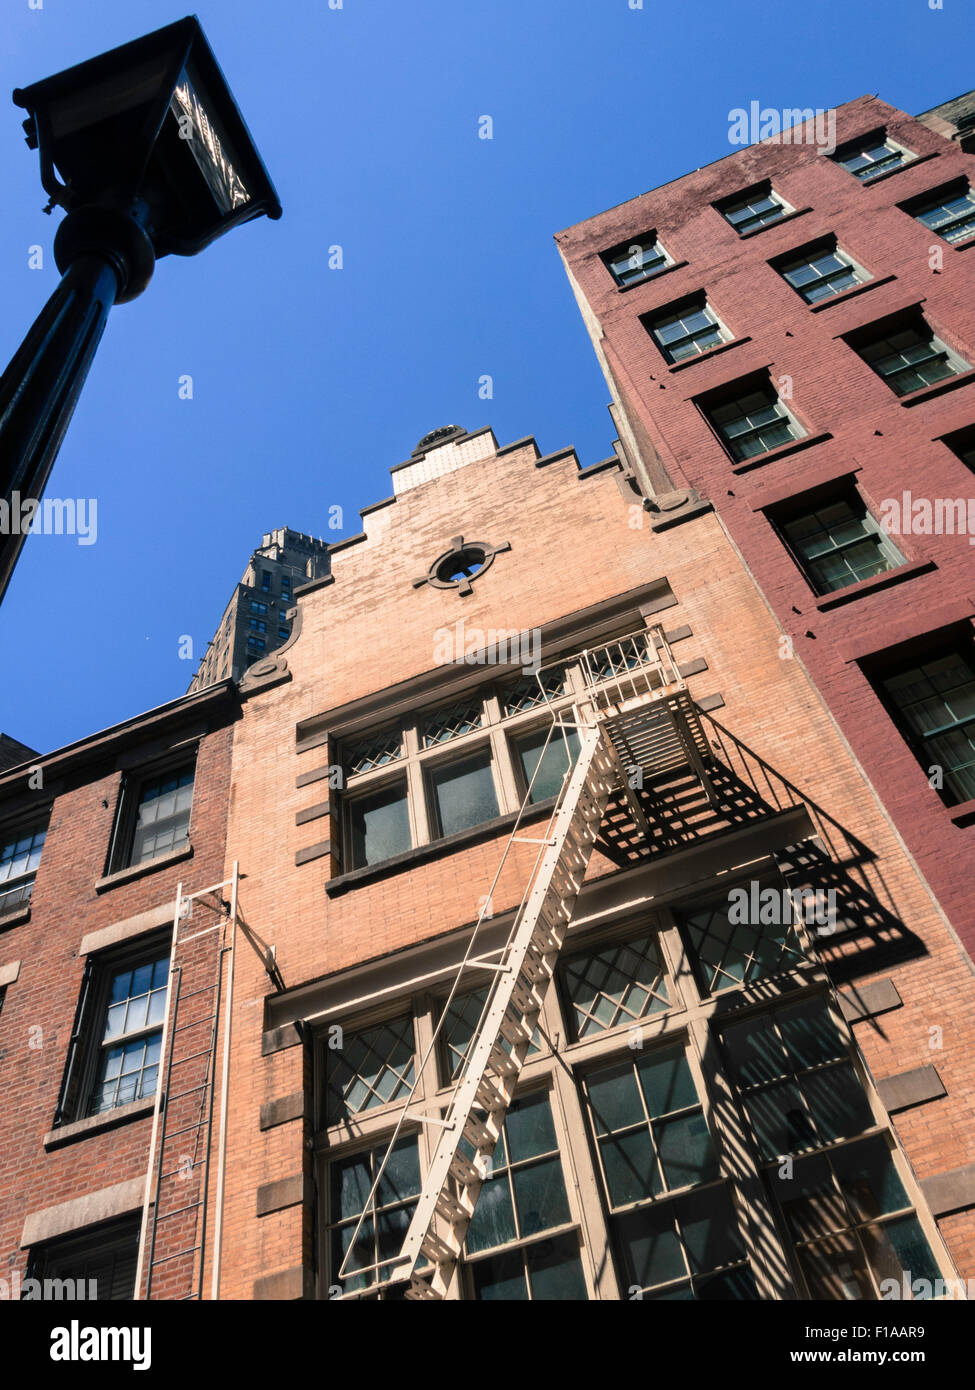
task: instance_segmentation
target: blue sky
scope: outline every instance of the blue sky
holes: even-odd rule
[[[975,86],[972,0],[820,0],[814,8],[755,0],[589,0],[346,0],[335,10],[327,0],[199,0],[197,11],[279,191],[285,217],[239,228],[195,259],[163,258],[144,297],[114,312],[48,488],[48,497],[98,499],[98,542],[80,547],[74,537],[31,536],[0,612],[0,729],[45,752],[182,694],[197,664],[178,657],[186,633],[201,655],[252,549],[265,531],[284,524],[335,540],[360,530],[358,509],[391,493],[388,468],[406,458],[422,434],[444,423],[493,427],[502,443],[533,433],[544,452],[573,443],[585,465],[611,452],[607,394],[552,241],[554,232],[728,153],[728,113],[734,107],[831,107],[870,91],[914,113]],[[6,191],[0,233],[0,358],[6,363],[57,280],[51,249],[58,213],[45,218],[35,154],[28,151],[8,92],[183,16],[178,0],[0,1],[0,166]],[[344,268],[328,270],[327,247],[342,245]],[[29,247],[44,247],[45,269],[28,269]],[[344,529],[328,531],[329,508],[343,508]],[[481,375],[493,377],[493,400],[477,398]],[[477,138],[482,115],[492,116],[494,139]],[[178,398],[183,375],[193,377],[193,400]]]

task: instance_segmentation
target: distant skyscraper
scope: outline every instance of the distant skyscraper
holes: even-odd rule
[[[290,612],[295,588],[306,582],[323,577],[329,570],[328,543],[288,528],[279,528],[263,536],[261,546],[256,549],[226,608],[218,628],[188,689],[192,692],[224,679],[239,680],[248,667],[280,647],[291,635]]]

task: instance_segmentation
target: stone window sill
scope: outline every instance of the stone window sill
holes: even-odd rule
[[[732,465],[732,473],[740,474],[790,455],[829,440],[833,437],[830,432],[823,431],[817,434],[807,435],[764,453]]]
[[[95,1115],[57,1127],[44,1136],[43,1144],[45,1149],[50,1150],[110,1129],[128,1122],[151,1114],[155,1105],[155,1097],[134,1101],[105,1113]]]
[[[947,808],[950,821],[962,826],[975,825],[975,798]]]
[[[449,836],[440,838],[379,863],[348,871],[325,882],[325,893],[330,897],[343,893],[351,889],[459,850],[512,829],[518,817],[519,812],[512,812]],[[555,797],[533,805],[523,817],[522,824],[529,824],[549,816],[555,804]]]
[[[862,188],[871,188],[882,183],[891,178],[906,171],[940,156],[940,152],[936,151],[916,156],[894,168],[877,175],[867,180],[856,180]]]
[[[192,857],[193,853],[192,844],[188,844],[182,848],[112,873],[95,881],[95,893],[101,893]]]
[[[849,289],[827,299],[810,305],[810,312],[816,313],[821,312],[838,303],[842,303],[870,290],[893,282],[897,279],[896,275],[891,274],[879,278],[866,281],[854,286]]]
[[[708,360],[728,350],[752,341],[751,336],[745,336],[729,340],[716,345],[708,350],[676,363],[669,365],[668,370],[672,373],[677,372],[697,363]]]
[[[639,280],[634,281],[626,285],[616,285],[617,291],[621,293],[632,291],[658,281],[667,274],[686,267],[689,263],[685,260],[681,260],[663,268],[651,275]]]
[[[751,229],[742,233],[738,233],[739,239],[744,240],[754,237],[809,213],[814,210],[809,206],[790,211],[774,221],[757,228]]]
[[[932,560],[906,564],[820,597],[815,603],[815,607],[821,611],[827,611],[858,599],[875,591],[887,588],[938,568]]]
[[[965,384],[975,380],[975,367],[966,371],[919,389],[899,398],[899,403],[906,408],[921,402],[934,398]]]

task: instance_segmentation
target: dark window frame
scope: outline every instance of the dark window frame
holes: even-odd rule
[[[191,753],[183,752],[180,757],[172,756],[125,771],[122,777],[105,871],[106,875],[152,863],[155,856],[137,861],[132,860],[138,815],[144,788],[150,783],[170,775],[178,775],[190,768],[193,773],[193,791],[185,845],[179,848],[188,847],[191,843],[193,805],[195,801],[198,764],[198,748]]]
[[[848,502],[852,499],[877,528],[876,533],[880,539],[878,549],[890,548],[899,557],[899,561],[880,573],[890,573],[908,563],[909,559],[880,524],[868,502],[854,482],[842,479],[795,496],[767,508],[765,514],[774,532],[812,592],[820,598],[839,592],[857,582],[865,582],[851,579],[848,584],[826,589],[809,569],[807,558],[803,556],[786,530],[787,525],[810,513],[819,511],[841,502]],[[846,546],[837,548],[833,553],[840,553]],[[859,544],[863,541],[850,541],[849,545]]]
[[[72,1273],[69,1261],[73,1252],[78,1252],[82,1259],[115,1254],[127,1248],[127,1257],[132,1263],[131,1280],[132,1292],[126,1296],[121,1295],[98,1301],[133,1301],[135,1294],[135,1280],[141,1224],[141,1215],[132,1214],[38,1243],[30,1248],[25,1279],[64,1281],[68,1279],[78,1280],[79,1276]],[[112,1287],[115,1283],[114,1273]]]

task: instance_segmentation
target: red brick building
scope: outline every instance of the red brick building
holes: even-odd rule
[[[805,667],[957,933],[975,953],[975,880],[968,869],[975,846],[975,582],[975,159],[971,134],[975,92],[917,119],[869,96],[836,110],[834,152],[813,143],[764,141],[559,233],[558,244],[611,389],[630,454],[635,485],[653,517],[685,493],[712,506],[791,643],[785,650]]]
[[[226,681],[4,772],[0,780],[0,1058],[4,1094],[0,1114],[0,1273],[8,1297],[20,1297],[26,1279],[82,1281],[79,1297],[92,1297],[87,1281],[96,1281],[100,1299],[132,1297],[158,1084],[177,884],[188,894],[223,880],[232,724],[240,707],[234,686]],[[184,1128],[169,1146],[161,1212],[183,1214],[159,1223],[151,1296],[185,1297],[200,1278],[198,1256],[178,1254],[198,1243],[207,1138],[196,1122],[215,1078],[208,1065],[214,978],[224,963],[219,932],[188,945],[182,956],[180,1018],[182,1054],[205,1053],[176,1067],[170,1083],[172,1130]],[[190,919],[202,928],[224,917],[201,900]]]
[[[936,744],[940,791],[901,741],[875,690],[895,707],[903,644],[940,694],[957,691],[970,630],[966,536],[896,537],[869,523],[905,429],[943,485],[963,475],[964,434],[971,310],[939,290],[965,261],[963,241],[946,242],[941,271],[894,298],[916,271],[917,208],[939,225],[967,217],[962,146],[870,100],[838,112],[841,165],[800,146],[753,148],[559,238],[614,394],[615,455],[583,470],[570,447],[543,454],[531,437],[500,446],[490,430],[434,430],[392,471],[393,495],[364,508],[362,532],[329,549],[329,574],[296,590],[289,640],[232,687],[216,685],[50,758],[40,802],[24,766],[0,777],[12,910],[0,919],[0,1050],[7,1094],[0,1204],[9,1269],[79,1279],[92,1267],[118,1297],[135,1289],[132,1234],[148,1167],[159,932],[176,916],[175,887],[220,887],[179,932],[185,941],[227,919],[227,883],[239,884],[235,938],[221,926],[194,972],[201,993],[221,953],[225,1023],[209,1044],[172,1029],[177,1067],[206,1053],[209,1079],[182,1081],[219,1105],[201,1152],[196,1113],[167,1119],[154,1298],[209,1294],[219,1225],[221,1299],[389,1299],[411,1292],[464,1300],[849,1300],[950,1296],[975,1270],[975,978],[961,939],[968,885],[925,848],[935,826],[967,846],[966,765],[955,754],[966,706]],[[892,271],[857,234],[865,209],[906,244]],[[400,1259],[419,1229],[433,1268]],[[474,1136],[441,1183],[441,1161],[462,1134]],[[857,179],[864,162],[888,162],[878,188]],[[822,279],[839,289],[805,305],[799,290]],[[889,339],[864,335],[879,299]],[[455,1108],[473,1074],[482,1081],[461,1120]],[[119,1037],[113,1008],[145,1010]],[[914,369],[937,379],[895,396]],[[214,1086],[226,1045],[229,1085]]]

